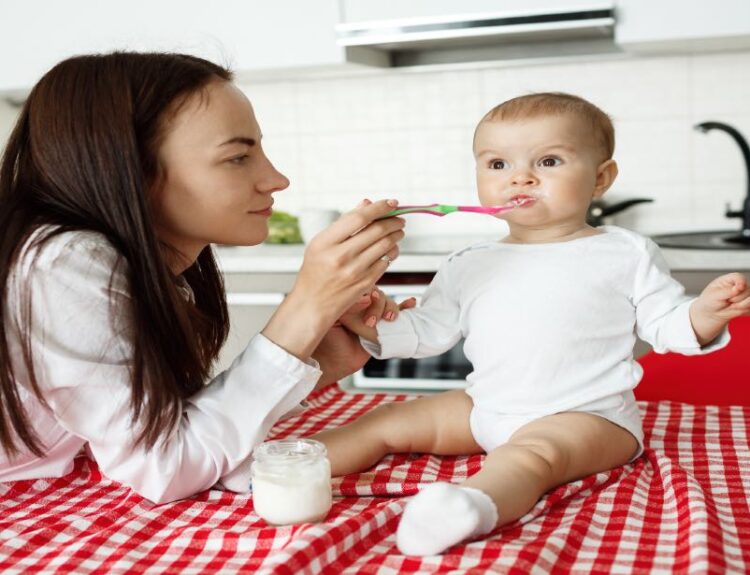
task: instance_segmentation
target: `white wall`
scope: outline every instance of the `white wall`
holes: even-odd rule
[[[475,201],[471,139],[475,123],[486,110],[505,99],[534,90],[562,90],[581,95],[599,105],[613,117],[617,134],[616,158],[620,165],[620,176],[609,194],[612,200],[637,196],[652,197],[656,203],[634,207],[616,222],[648,233],[692,229],[737,228],[740,221],[723,218],[724,204],[729,201],[738,210],[746,190],[745,171],[738,148],[725,133],[700,134],[691,128],[697,121],[720,120],[733,124],[750,139],[750,51],[732,53],[628,59],[622,58],[584,62],[486,66],[448,71],[388,71],[344,76],[277,81],[258,81],[241,85],[253,102],[264,134],[264,145],[272,160],[291,178],[292,186],[277,196],[277,208],[294,212],[312,205],[348,210],[362,198],[396,197],[403,203],[439,202],[471,203]],[[430,216],[410,216],[408,230],[413,234],[462,234],[498,230],[498,222],[474,216],[454,215],[437,221]],[[0,138],[7,134],[16,112],[0,101]]]
[[[18,114],[18,109],[8,103],[5,98],[0,98],[0,145],[3,145],[9,136]]]

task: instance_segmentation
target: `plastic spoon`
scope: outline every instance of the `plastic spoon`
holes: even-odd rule
[[[458,212],[463,212],[478,213],[490,215],[495,215],[527,204],[535,201],[535,198],[529,197],[523,197],[500,206],[487,206],[449,205],[443,204],[415,205],[410,205],[402,206],[388,213],[380,219],[384,218],[412,213],[424,213],[439,216],[441,217],[448,214]]]

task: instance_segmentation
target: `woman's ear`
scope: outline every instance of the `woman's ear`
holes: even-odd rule
[[[611,186],[615,180],[618,174],[618,167],[615,161],[610,158],[598,166],[597,170],[596,179],[593,197],[597,198],[602,196]]]

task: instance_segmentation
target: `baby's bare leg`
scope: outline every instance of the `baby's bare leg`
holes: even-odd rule
[[[579,412],[567,412],[540,418],[517,430],[508,442],[489,453],[480,471],[464,482],[463,486],[476,488],[488,494],[495,503],[498,511],[498,525],[508,523],[526,514],[547,491],[559,485],[625,464],[633,457],[638,446],[637,441],[630,432],[596,415]]]
[[[405,402],[398,402],[382,405],[351,423],[338,428],[321,432],[311,437],[326,444],[333,477],[364,470],[372,466],[387,454],[413,452],[452,455],[478,453],[482,451],[474,440],[469,427],[469,415],[473,404],[471,398],[462,390],[456,390]]]
[[[481,470],[459,486],[443,483],[435,483],[420,491],[405,508],[397,533],[397,545],[403,553],[411,555],[429,555],[440,553],[458,542],[484,535],[496,526],[510,522],[527,513],[545,492],[560,484],[625,463],[635,452],[638,443],[629,432],[595,415],[572,412],[541,418],[519,429],[508,442],[489,453]]]

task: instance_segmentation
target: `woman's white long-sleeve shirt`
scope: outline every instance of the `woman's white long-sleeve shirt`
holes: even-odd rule
[[[687,355],[707,353],[728,344],[729,336],[726,330],[709,346],[701,347],[690,324],[689,309],[692,299],[685,295],[683,286],[670,276],[668,266],[654,242],[636,233],[613,226],[603,226],[600,234],[560,243],[534,244],[480,243],[454,253],[444,262],[427,290],[419,307],[402,311],[395,321],[377,323],[379,346],[361,339],[365,348],[376,357],[427,357],[447,351],[464,336],[464,352],[475,370],[467,376],[467,394],[484,410],[505,413],[554,413],[592,402],[601,402],[602,409],[619,405],[621,394],[632,390],[642,378],[642,367],[632,358],[636,334],[660,353],[672,351]]]
[[[229,490],[248,491],[252,452],[279,418],[296,407],[313,388],[322,373],[316,362],[304,363],[260,334],[254,337],[232,366],[209,382],[203,389],[182,403],[183,414],[177,430],[150,450],[132,445],[138,427],[132,422],[131,385],[132,356],[134,336],[130,318],[131,298],[122,265],[116,266],[118,254],[102,235],[89,232],[66,232],[50,240],[39,250],[25,249],[8,283],[5,327],[18,386],[30,423],[44,445],[45,457],[39,458],[25,449],[12,460],[0,449],[0,481],[61,476],[71,471],[74,458],[84,446],[106,476],[126,485],[154,502],[165,502],[187,497],[220,482]],[[31,345],[36,377],[49,409],[42,405],[29,388],[19,329],[26,297],[31,297]]]

